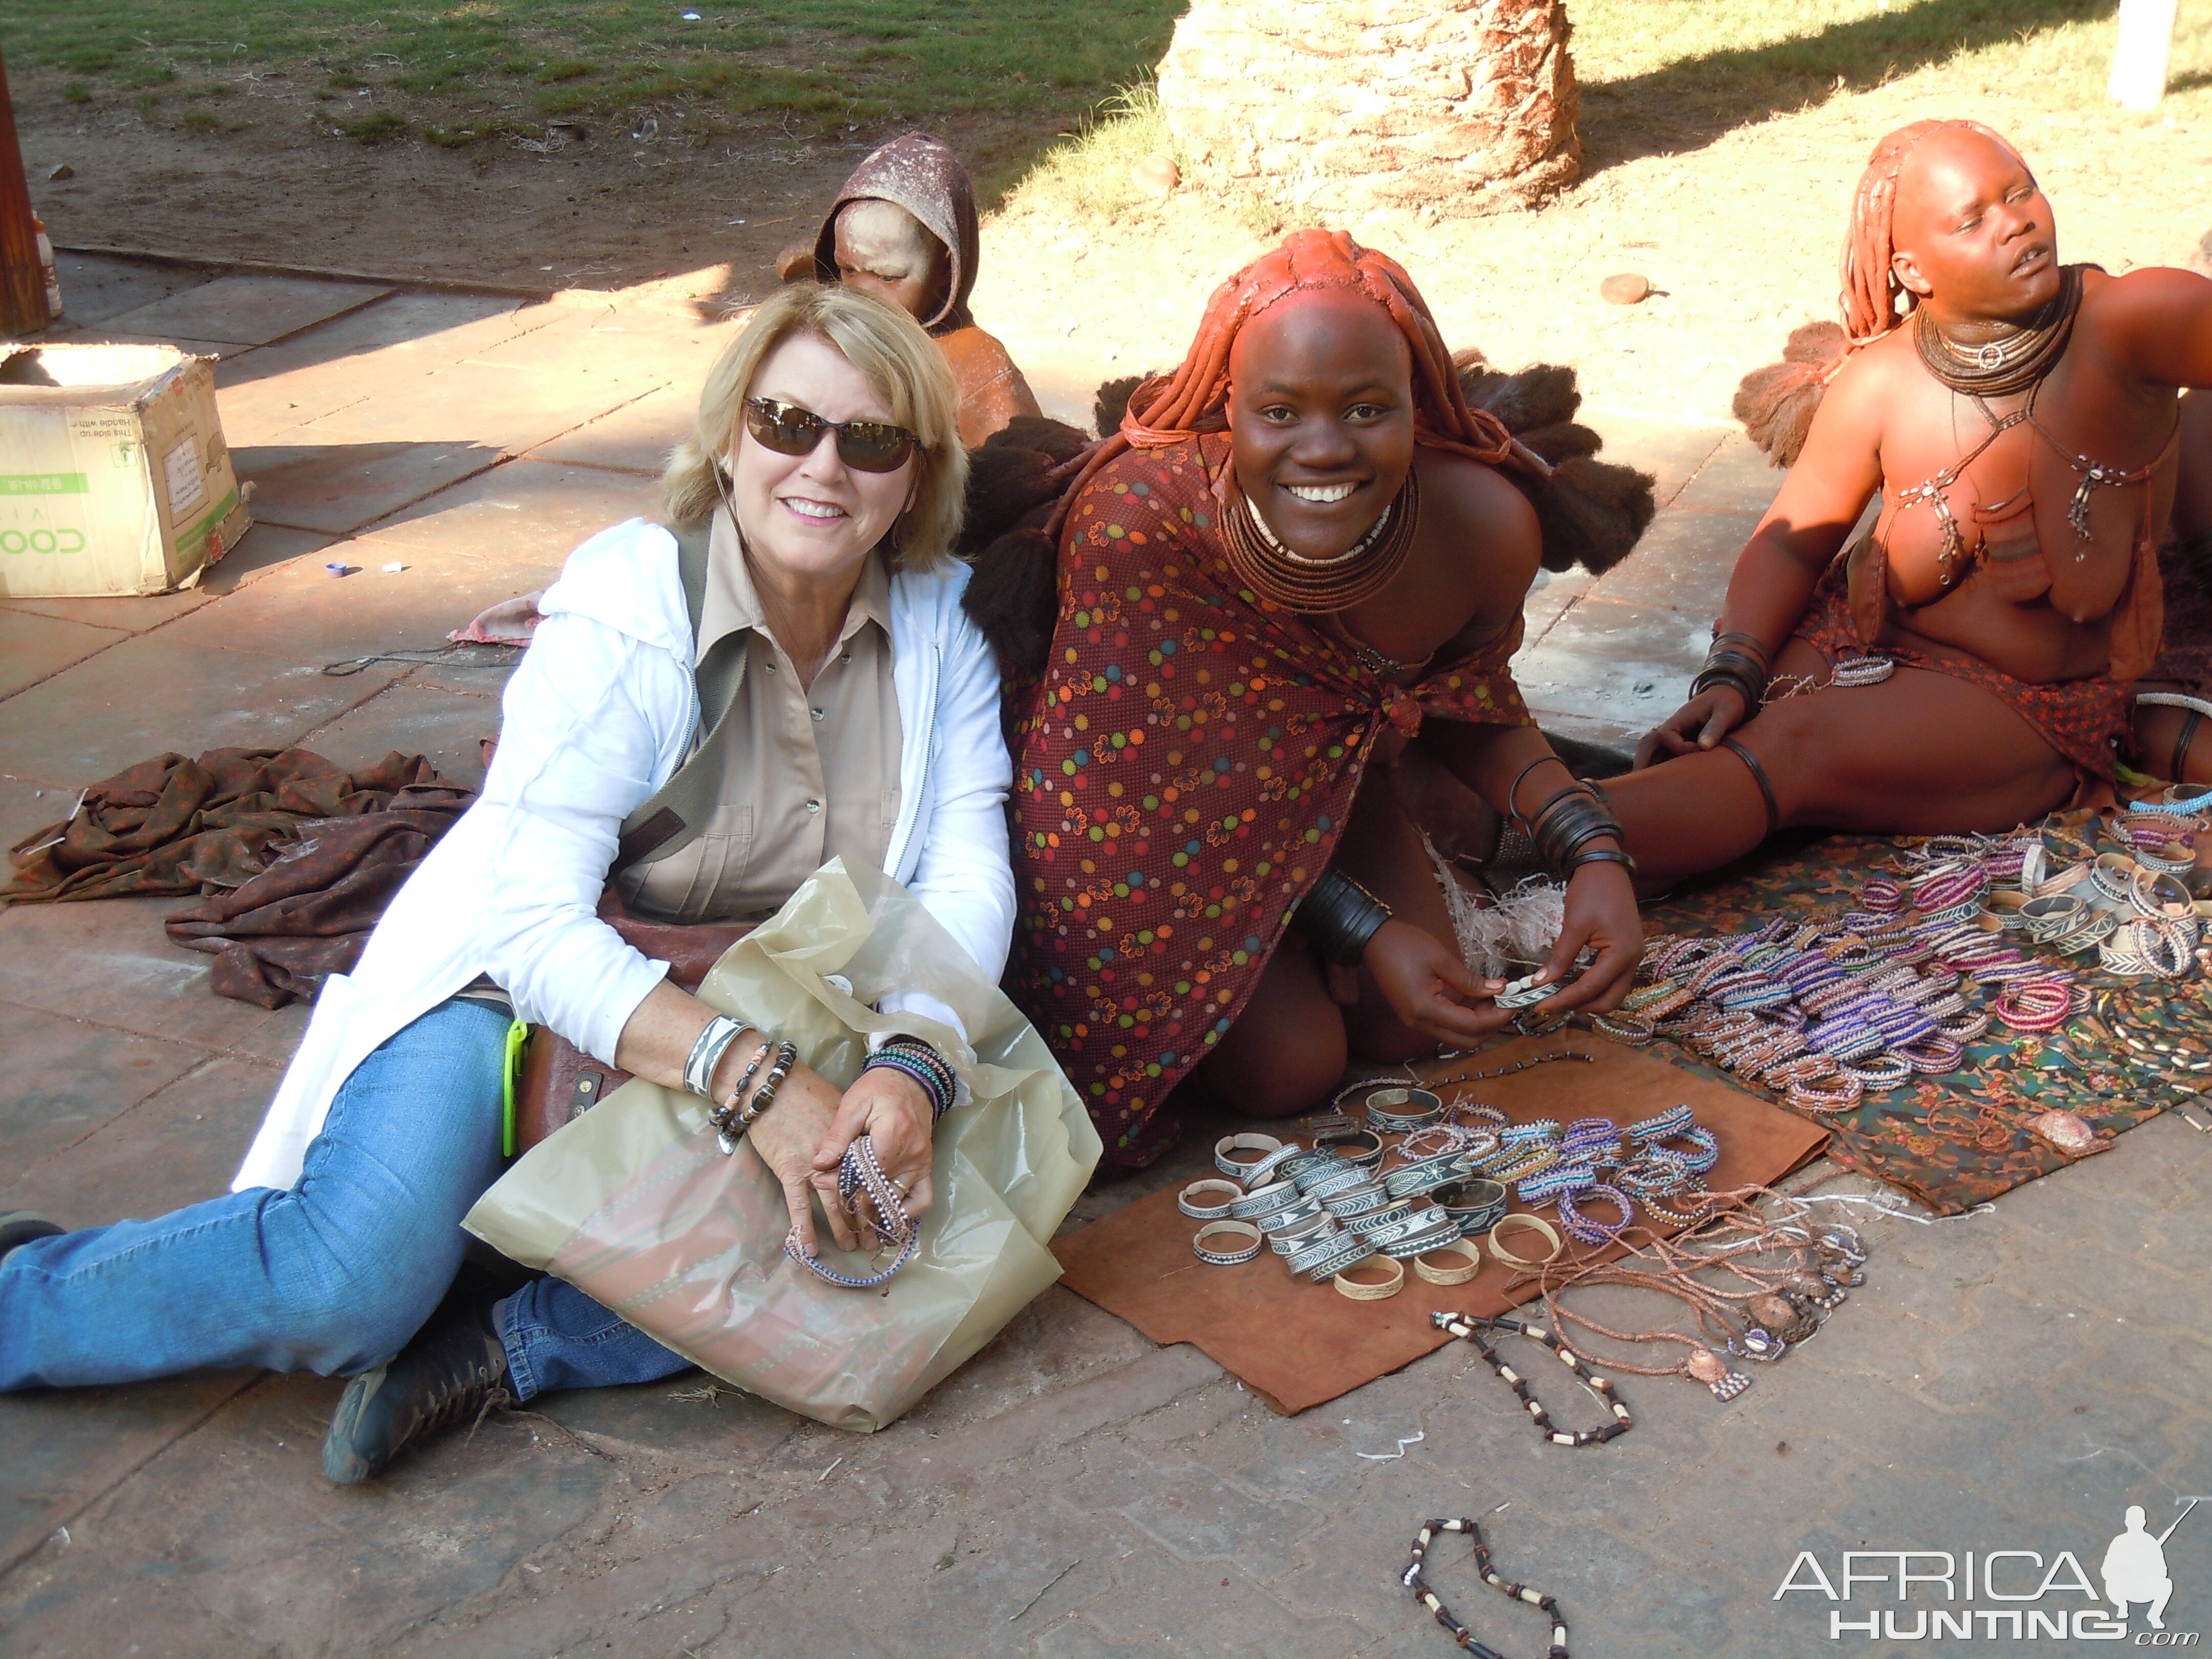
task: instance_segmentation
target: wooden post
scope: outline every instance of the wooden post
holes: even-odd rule
[[[2176,0],[2119,0],[2118,42],[2108,89],[2110,97],[2125,107],[2142,112],[2154,109],[2165,95],[2172,37],[2176,13]]]
[[[53,320],[48,308],[43,267],[39,256],[27,181],[5,78],[4,61],[0,61],[0,336],[18,337],[44,328]]]

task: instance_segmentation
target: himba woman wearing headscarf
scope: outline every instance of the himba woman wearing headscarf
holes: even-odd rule
[[[2051,209],[2017,149],[1978,123],[1917,122],[1881,140],[1857,189],[1842,263],[1844,331],[1800,330],[1786,362],[1746,380],[1737,411],[1791,472],[1739,559],[1709,659],[1686,703],[1644,739],[1636,774],[1606,785],[1649,890],[1741,856],[1784,824],[1892,834],[2003,830],[2110,787],[2131,735],[2131,688],[2159,655],[2163,600],[2156,551],[2175,490],[2179,388],[2212,385],[2212,282],[2182,270],[2149,267],[2113,278],[2094,266],[2059,264]],[[1882,503],[1872,532],[1838,551],[1877,489]]]
[[[817,233],[807,276],[860,289],[910,313],[933,338],[952,368],[959,395],[961,439],[966,447],[975,448],[1016,418],[1039,415],[1039,406],[1022,373],[1000,342],[975,324],[968,303],[978,276],[980,248],[978,218],[971,179],[950,146],[929,134],[913,131],[871,152],[848,179]]]
[[[1609,817],[1533,726],[1509,670],[1546,525],[1559,518],[1552,467],[1469,402],[1430,313],[1403,269],[1341,234],[1303,230],[1218,289],[1180,370],[1137,387],[1115,436],[1082,460],[1048,526],[1058,562],[1053,627],[1042,678],[1024,702],[1018,765],[1016,991],[1088,1103],[1113,1163],[1142,1164],[1174,1143],[1176,1116],[1161,1107],[1186,1079],[1245,1112],[1272,1116],[1308,1108],[1339,1084],[1348,1051],[1394,1060],[1480,1038],[1510,1018],[1490,1001],[1503,987],[1463,961],[1443,888],[1386,770],[1414,735],[1469,789],[1532,827],[1536,848],[1566,881],[1565,927],[1540,977],[1563,980],[1587,946],[1595,963],[1555,994],[1555,1006],[1612,1006],[1628,988],[1640,939],[1627,863]],[[1631,477],[1623,551],[1650,516],[1647,480]],[[974,587],[1006,591],[985,562]]]

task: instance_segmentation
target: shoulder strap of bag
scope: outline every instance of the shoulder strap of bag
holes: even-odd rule
[[[722,781],[717,737],[743,683],[746,663],[746,635],[742,632],[724,636],[697,664],[695,672],[700,712],[694,748],[668,782],[623,820],[610,878],[635,864],[653,862],[671,855],[696,838],[718,802]],[[678,543],[678,562],[693,640],[696,640],[703,610],[710,536],[708,521],[670,527]]]

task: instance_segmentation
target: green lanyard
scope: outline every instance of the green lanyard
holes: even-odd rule
[[[503,1071],[502,1157],[513,1158],[516,1152],[516,1086],[531,1027],[518,1017],[511,1024],[506,1036]]]

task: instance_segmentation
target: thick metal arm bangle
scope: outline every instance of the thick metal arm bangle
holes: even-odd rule
[[[1297,907],[1292,925],[1328,963],[1353,967],[1360,962],[1368,944],[1393,914],[1390,908],[1341,872],[1332,870],[1324,874]]]

